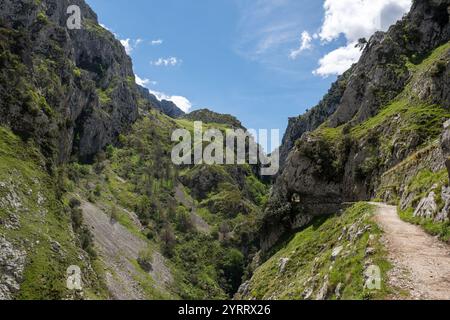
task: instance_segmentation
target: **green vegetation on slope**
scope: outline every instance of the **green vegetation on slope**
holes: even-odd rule
[[[386,282],[386,273],[391,268],[386,258],[386,253],[380,241],[382,233],[372,218],[374,210],[370,204],[360,203],[346,210],[343,214],[319,218],[309,226],[296,234],[288,241],[277,247],[277,252],[256,270],[249,285],[249,292],[241,298],[272,299],[314,299],[319,297],[323,299],[380,299],[387,296],[390,291]],[[370,290],[365,286],[366,280],[365,272],[370,264],[380,268],[382,281],[380,290]],[[283,260],[287,261],[282,271],[281,264]]]
[[[442,241],[449,242],[450,240],[450,221],[439,222],[432,218],[418,217],[414,216],[414,212],[421,199],[426,198],[432,189],[436,195],[435,199],[437,207],[437,211],[440,212],[444,207],[444,201],[442,198],[442,187],[448,187],[448,174],[447,169],[443,169],[437,172],[433,172],[428,169],[420,171],[412,178],[407,186],[406,192],[416,195],[412,201],[410,206],[404,210],[399,210],[401,218],[405,221],[422,226],[426,232],[434,236],[438,236]]]
[[[57,198],[59,193],[53,176],[49,176],[44,167],[45,162],[33,144],[24,142],[7,129],[0,127],[0,234],[22,250],[26,251],[26,260],[21,289],[15,298],[24,299],[52,299],[79,298],[66,288],[66,269],[72,265],[78,265],[84,271],[83,278],[86,295],[93,297],[107,297],[101,280],[87,267],[90,263],[89,257],[76,245],[77,241],[71,229],[72,223],[68,208],[64,206]]]
[[[109,146],[103,153],[98,154],[93,165],[71,164],[68,173],[72,181],[70,190],[81,193],[83,197],[103,208],[115,208],[115,220],[132,232],[147,241],[150,249],[163,253],[174,279],[167,293],[172,297],[179,297],[187,299],[224,299],[233,295],[239,287],[250,252],[256,253],[256,243],[254,237],[260,206],[266,202],[267,188],[254,174],[249,165],[235,166],[205,165],[176,167],[171,163],[170,154],[173,144],[170,140],[171,132],[177,128],[193,128],[193,123],[185,119],[173,120],[156,111],[150,111],[148,115],[137,121],[129,133],[120,137],[118,147]],[[129,219],[129,215],[124,210],[136,213],[142,226],[141,230]],[[151,288],[151,284],[144,280],[140,282],[146,289]],[[156,293],[147,290],[150,298],[155,298]],[[211,128],[217,125],[209,123],[204,126]],[[225,130],[227,126],[222,124],[218,129]]]

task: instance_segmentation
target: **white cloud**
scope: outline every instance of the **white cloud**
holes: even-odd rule
[[[125,49],[126,53],[129,55],[131,54],[133,50],[137,48],[143,41],[143,40],[139,38],[135,40],[133,40],[129,38],[121,40],[120,41],[121,43]]]
[[[343,73],[350,68],[353,63],[357,62],[361,54],[360,49],[355,47],[356,43],[351,43],[344,47],[341,47],[327,54],[319,60],[319,68],[314,71],[313,74],[325,77],[332,75],[339,75]]]
[[[163,40],[161,39],[156,39],[158,40],[153,40],[151,41],[151,45],[155,46],[163,44]]]
[[[299,48],[291,51],[290,56],[291,59],[295,60],[303,51],[311,49],[312,47],[311,43],[313,39],[309,33],[310,32],[304,31],[301,36],[301,43]]]
[[[100,26],[108,31],[113,32],[112,30],[105,25],[101,23],[99,23]]]
[[[343,35],[347,41],[346,45],[335,50],[325,55],[319,62],[319,68],[312,73],[322,76],[337,75],[341,74],[349,68],[352,64],[357,62],[361,55],[361,51],[354,46],[359,38],[369,38],[377,31],[386,31],[389,27],[403,16],[411,7],[412,0],[326,0],[324,4],[325,17],[324,22],[317,37],[322,41],[328,43],[339,38]]]
[[[350,43],[356,41],[360,38],[364,37],[369,38],[376,30],[385,30],[392,24],[401,18],[409,9],[411,5],[411,0],[326,0],[324,4],[325,15],[325,19],[319,35],[322,40],[328,42],[338,38],[342,33],[346,38]]]
[[[187,113],[189,112],[192,107],[192,103],[185,97],[181,96],[175,96],[177,95],[171,96],[161,92],[149,90],[152,94],[156,96],[159,101],[163,100],[172,101],[179,108],[183,111]]]
[[[131,53],[133,49],[131,44],[130,43],[131,40],[129,39],[123,39],[125,40],[120,40],[121,43],[128,55],[129,54]]]
[[[178,65],[182,63],[182,60],[179,59],[175,57],[170,57],[166,58],[160,58],[156,60],[151,62],[151,65],[158,66],[174,66]]]
[[[135,80],[137,84],[143,87],[147,87],[149,85],[156,85],[157,83],[156,81],[152,81],[149,79],[145,78],[141,78],[137,75],[135,75]]]

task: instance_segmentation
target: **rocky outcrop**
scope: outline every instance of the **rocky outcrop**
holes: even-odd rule
[[[352,68],[340,76],[336,82],[332,84],[331,88],[324,98],[320,101],[318,105],[308,111],[303,115],[289,119],[288,126],[280,147],[280,166],[283,167],[286,160],[295,143],[304,133],[312,131],[316,129],[328,119],[336,110],[339,105],[343,94],[347,86],[347,82],[352,73]]]
[[[97,16],[83,0],[44,0],[40,1],[28,0],[20,1],[0,0],[1,69],[0,74],[0,123],[10,127],[23,138],[31,138],[37,141],[48,158],[61,162],[67,161],[73,153],[83,160],[89,160],[102,148],[111,143],[138,118],[138,94],[134,79],[131,60],[118,40],[108,31],[98,24]],[[69,17],[66,9],[71,5],[76,5],[81,9],[82,23],[81,29],[68,29],[66,24]]]
[[[445,158],[445,164],[449,173],[449,178],[450,176],[450,120],[444,124],[444,130],[441,139],[441,146],[444,158]]]
[[[442,151],[444,158],[446,167],[450,178],[450,120],[444,124],[444,129],[443,133],[441,137],[441,145]],[[450,220],[450,187],[443,187],[441,196],[443,203],[444,201],[444,206],[440,213],[437,215],[436,220],[441,221],[446,221]]]
[[[354,69],[342,97],[341,102],[335,113],[330,118],[330,126],[336,127],[350,121],[360,123],[375,115],[381,107],[398,95],[403,89],[410,76],[410,72],[406,66],[404,57],[410,57],[414,60],[419,60],[432,50],[450,39],[450,29],[448,9],[450,1],[446,0],[415,0],[409,15],[389,29],[387,33],[377,32],[370,40],[364,51],[360,60]]]
[[[436,214],[435,220],[438,221],[449,221],[450,219],[450,187],[443,187],[441,193],[441,198],[444,204],[444,206],[440,212]]]
[[[155,95],[151,94],[148,89],[138,85],[138,89],[141,97],[148,106],[148,107],[156,109],[160,111],[166,115],[173,118],[177,118],[181,117],[186,114],[179,108],[178,108],[176,104],[171,101],[163,100],[159,100]]]
[[[26,260],[26,252],[16,247],[10,242],[5,239],[1,234],[0,237],[0,300],[11,300],[14,296],[19,291]]]
[[[430,194],[426,197],[421,200],[418,205],[414,213],[414,217],[429,218],[434,218],[436,213],[438,209],[436,202],[436,195],[434,192],[430,192]]]

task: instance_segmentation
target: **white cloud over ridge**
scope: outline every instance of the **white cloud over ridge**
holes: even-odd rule
[[[351,65],[358,61],[360,57],[361,53],[360,49],[356,47],[356,43],[351,43],[346,46],[341,47],[327,54],[319,60],[319,68],[313,71],[313,74],[325,77],[332,75],[339,75],[343,73],[348,70]]]
[[[152,94],[156,96],[158,100],[163,101],[161,100],[165,100],[173,102],[176,106],[186,113],[188,113],[192,108],[192,103],[186,97],[173,95],[174,96],[171,96],[161,92],[150,90],[149,90]]]
[[[133,40],[129,38],[125,39],[119,40],[125,49],[126,53],[129,55],[131,54],[133,50],[137,48],[143,41],[144,40],[137,38],[139,39]]]
[[[401,18],[409,9],[411,5],[411,0],[326,0],[324,4],[325,16],[324,22],[319,33],[320,38],[324,41],[331,41],[338,38],[342,33],[346,38],[349,42],[353,42],[363,37],[368,38],[375,32],[379,30],[387,30],[387,28]]]
[[[411,0],[326,0],[324,4],[325,17],[324,22],[318,35],[321,41],[327,43],[337,39],[343,35],[347,41],[346,45],[335,50],[325,55],[319,62],[319,67],[312,73],[325,77],[332,75],[340,75],[358,61],[362,52],[354,46],[359,38],[368,38],[377,31],[386,31],[389,27],[403,16],[411,7]]]
[[[147,88],[149,84],[155,85],[157,83],[155,82],[145,78],[141,78],[137,75],[135,75],[135,80],[137,84],[148,89],[151,94],[155,95],[156,98],[160,101],[165,100],[173,102],[175,105],[183,111],[187,113],[191,110],[193,106],[191,102],[186,97],[174,95],[168,95],[164,93]]]
[[[145,78],[141,78],[137,75],[135,75],[135,80],[137,84],[143,87],[147,87],[149,85],[156,85],[157,83],[156,81],[152,81],[149,79]]]

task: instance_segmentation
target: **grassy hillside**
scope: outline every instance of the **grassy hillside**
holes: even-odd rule
[[[50,177],[44,166],[46,162],[32,143],[25,143],[6,128],[0,128],[0,236],[10,242],[18,255],[23,257],[14,266],[16,274],[15,281],[20,284],[20,291],[10,290],[12,297],[23,299],[60,299],[74,297],[74,293],[67,290],[66,285],[66,269],[72,265],[78,265],[84,271],[83,280],[85,287],[85,295],[93,298],[106,296],[101,278],[97,277],[92,267],[96,268],[95,259],[90,259],[88,254],[81,250],[78,237],[71,229],[71,218],[68,208],[58,200],[60,193],[55,182],[59,181],[56,173]],[[4,269],[2,273],[8,274],[8,270]]]
[[[273,249],[274,254],[256,270],[246,290],[238,297],[248,299],[378,299],[388,296],[390,290],[386,282],[386,274],[390,267],[386,257],[386,253],[380,241],[382,233],[372,218],[374,210],[369,204],[358,203],[341,214],[337,214],[327,218],[320,218]],[[364,286],[367,279],[365,275],[367,269],[371,264],[380,267],[382,281],[380,290],[370,290]]]
[[[150,251],[163,254],[174,280],[166,292],[169,296],[190,299],[221,299],[232,296],[239,286],[249,254],[256,251],[253,237],[260,206],[264,203],[268,187],[261,183],[248,165],[238,166],[189,166],[175,167],[170,160],[170,154],[173,144],[170,140],[172,129],[180,128],[193,129],[193,124],[188,120],[173,120],[154,110],[134,124],[132,131],[120,137],[120,145],[108,148],[97,156],[94,165],[70,164],[68,171],[68,191],[100,207],[133,234],[146,240]],[[130,217],[130,213],[139,220],[138,226]],[[144,286],[151,287],[151,282],[142,281]],[[154,298],[157,293],[148,292],[149,298]],[[225,130],[226,126],[220,123],[219,128]],[[206,127],[217,127],[210,122]]]

